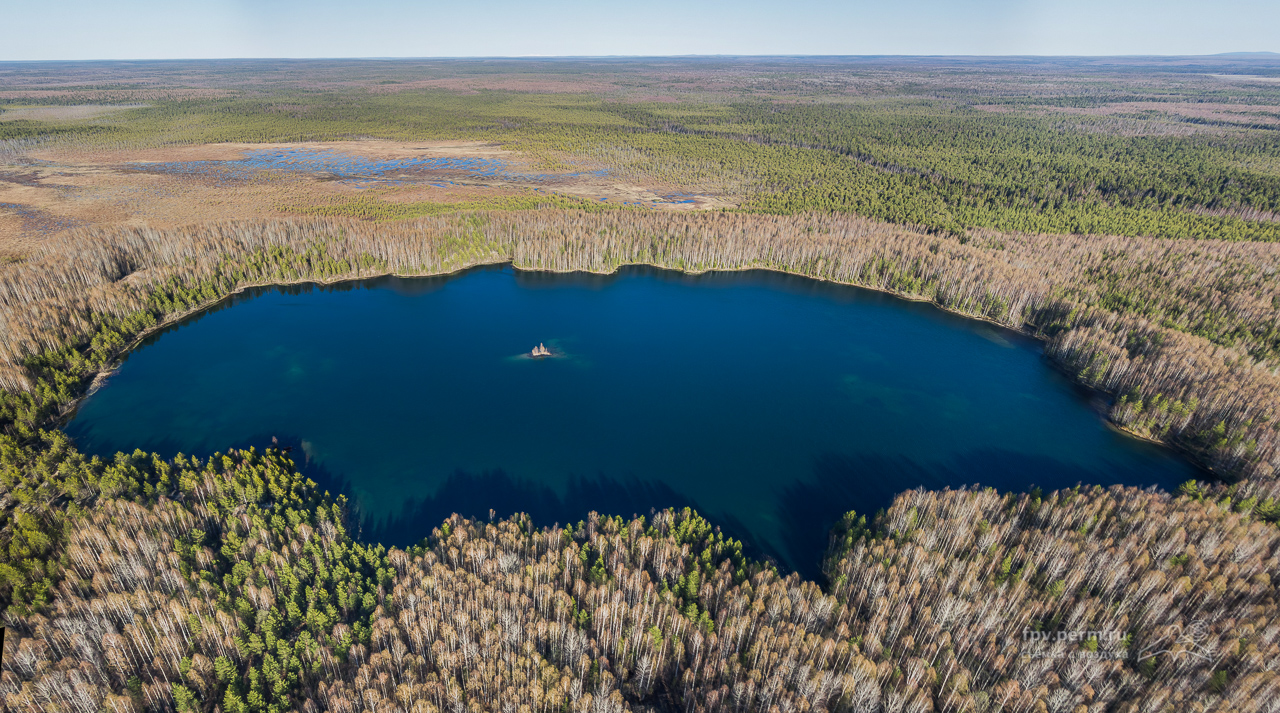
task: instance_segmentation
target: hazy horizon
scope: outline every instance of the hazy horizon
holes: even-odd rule
[[[373,0],[356,7],[333,0],[199,0],[178,4],[139,0],[110,3],[67,0],[51,30],[47,11],[36,4],[19,4],[5,12],[10,28],[42,28],[37,32],[11,32],[0,52],[0,61],[194,59],[390,59],[729,56],[1079,56],[1203,56],[1230,53],[1280,52],[1280,3],[1257,0],[1228,0],[1212,4],[1195,0],[969,0],[908,0],[892,5],[859,1],[801,0],[784,6],[759,0],[681,2],[656,0],[643,6],[601,6],[581,0],[560,0],[542,5],[496,0],[466,4]]]
[[[936,53],[818,54],[793,53],[635,54],[567,54],[563,55],[541,54],[511,55],[448,55],[288,56],[165,57],[91,57],[68,59],[0,59],[0,63],[81,62],[173,62],[196,61],[253,61],[262,60],[301,61],[306,60],[331,61],[454,60],[561,60],[620,59],[699,59],[703,58],[748,59],[793,58],[797,59],[852,58],[1014,59],[1019,58],[1048,59],[1110,59],[1151,58],[1160,59],[1232,57],[1249,58],[1280,58],[1280,52],[1266,51],[1233,51],[1207,54],[943,54]]]

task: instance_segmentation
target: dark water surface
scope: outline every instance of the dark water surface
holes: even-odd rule
[[[609,277],[524,272],[495,266],[444,278],[384,278],[332,287],[305,286],[257,289],[158,335],[137,349],[104,388],[85,402],[67,429],[85,451],[107,455],[133,449],[204,455],[233,446],[269,446],[272,435],[298,447],[293,456],[319,483],[352,497],[367,540],[408,545],[452,512],[483,516],[525,511],[542,523],[578,521],[590,510],[627,516],[666,506],[692,505],[736,536],[809,575],[815,574],[829,525],[848,508],[871,514],[903,489],[980,483],[1004,490],[1050,489],[1088,483],[1172,486],[1197,474],[1193,466],[1166,450],[1109,430],[1089,398],[1043,360],[1039,343],[1014,333],[875,292],[765,272],[690,275],[633,267]],[[543,341],[557,354],[541,361],[520,356]]]

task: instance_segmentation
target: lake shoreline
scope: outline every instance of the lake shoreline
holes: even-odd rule
[[[1049,339],[1026,325],[1015,327],[988,317],[968,313],[944,306],[929,298],[879,287],[818,277],[769,266],[751,266],[714,268],[699,270],[674,267],[648,262],[632,262],[618,265],[609,270],[529,268],[517,266],[511,258],[490,261],[478,262],[439,272],[403,273],[390,270],[328,278],[302,278],[290,280],[269,280],[246,283],[207,303],[170,315],[139,333],[119,351],[108,366],[88,376],[90,383],[84,393],[66,405],[55,418],[59,427],[63,427],[73,419],[83,402],[106,385],[130,353],[148,339],[167,329],[253,289],[305,285],[323,287],[383,278],[449,278],[482,268],[509,267],[518,272],[559,274],[568,275],[576,273],[609,277],[628,267],[645,267],[682,275],[694,276],[716,273],[766,272],[789,277],[798,277],[821,283],[865,290],[916,303],[927,303],[946,314],[980,322],[1033,339],[1042,345],[1041,356],[1074,385],[1090,394],[1103,397],[1108,408],[1100,410],[1099,417],[1109,429],[1142,442],[1160,446],[1174,452],[1215,481],[1226,482],[1225,478],[1204,463],[1195,452],[1176,443],[1155,438],[1134,431],[1116,422],[1106,412],[1116,399],[1114,395],[1082,383],[1064,369],[1061,363],[1046,354],[1043,348]]]
[[[694,507],[792,566],[812,569],[807,553],[820,546],[818,523],[833,522],[850,509],[876,513],[898,490],[980,483],[1006,492],[1070,489],[1081,483],[1175,490],[1198,472],[1176,453],[1117,436],[1099,417],[1103,401],[1078,388],[1044,363],[1039,343],[874,292],[761,270],[691,276],[650,266],[628,266],[609,276],[528,271],[498,263],[446,277],[334,280],[336,269],[319,284],[257,287],[153,333],[131,352],[108,388],[83,404],[65,429],[87,454],[109,459],[118,451],[209,456],[225,449],[285,443],[312,456],[305,476],[361,504],[363,537],[398,546],[451,513],[528,512],[542,522],[575,520],[588,511],[629,514],[667,506]],[[561,364],[534,364],[523,349],[540,341],[579,355]],[[216,295],[205,280],[178,294]],[[182,304],[166,290],[152,304]]]

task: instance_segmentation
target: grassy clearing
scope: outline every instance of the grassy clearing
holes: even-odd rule
[[[579,198],[556,195],[528,195],[524,196],[509,196],[444,203],[427,201],[401,202],[388,201],[375,196],[362,196],[321,205],[291,206],[281,206],[281,210],[304,215],[353,218],[377,221],[405,220],[468,211],[517,211],[551,209],[568,209],[592,212],[611,210],[638,209]]]

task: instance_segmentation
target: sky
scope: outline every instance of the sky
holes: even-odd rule
[[[357,0],[60,0],[55,3],[0,0],[0,18],[7,27],[0,45],[0,60],[137,59],[258,57],[417,57],[773,54],[1060,55],[1209,54],[1228,52],[1280,51],[1280,0],[682,0],[607,2],[600,0]]]

